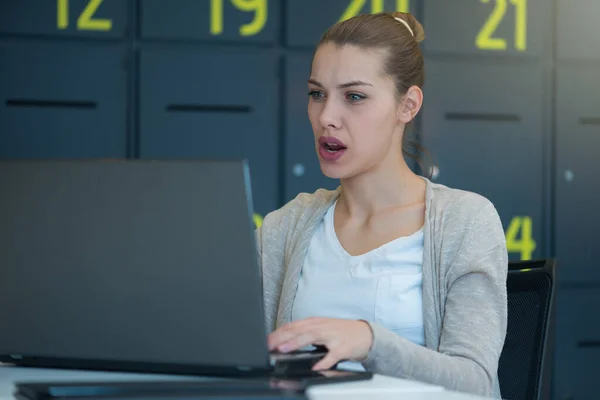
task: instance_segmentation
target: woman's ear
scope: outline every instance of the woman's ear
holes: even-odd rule
[[[422,105],[423,101],[423,93],[421,89],[417,86],[411,86],[408,90],[404,96],[400,105],[398,109],[398,118],[401,123],[407,124],[413,120],[419,111]]]

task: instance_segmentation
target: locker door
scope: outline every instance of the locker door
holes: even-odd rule
[[[552,8],[548,0],[424,0],[424,24],[426,39],[423,43],[427,54],[440,53],[454,54],[505,55],[525,58],[547,54],[552,48],[551,37],[554,27],[550,22],[553,17],[551,12]],[[566,19],[572,23],[573,19]]]
[[[598,183],[600,136],[600,69],[598,65],[583,66],[563,63],[557,69],[557,96],[556,119],[557,126],[556,143],[556,170],[555,245],[556,254],[562,265],[561,279],[565,282],[600,282],[600,270],[598,263],[600,252],[598,246],[598,228],[600,224],[600,212],[596,209],[600,201],[600,187]]]
[[[140,144],[139,153],[141,158],[186,158],[229,159],[248,158],[250,165],[255,211],[262,215],[278,207],[278,180],[277,89],[276,60],[272,53],[237,50],[180,49],[172,48],[144,48],[141,53],[140,94]]]
[[[0,42],[0,129],[0,158],[93,157],[126,157],[126,89],[125,48],[117,45],[93,43],[60,43],[9,41]]]
[[[417,17],[416,13],[420,0],[301,0],[287,0],[285,27],[285,41],[288,46],[313,48],[317,43],[327,28],[344,18],[349,18],[358,14],[372,13],[382,11],[408,11]]]
[[[446,185],[479,193],[490,199],[497,208],[506,230],[510,259],[531,259],[543,254],[543,144],[543,69],[532,66],[503,63],[492,64],[470,60],[462,61],[445,61],[429,59],[425,61],[427,77],[421,133],[424,145],[432,154],[439,169],[438,182]]]
[[[600,365],[598,361],[600,354],[600,315],[597,311],[600,307],[600,291],[596,288],[575,289],[562,289],[558,292],[556,313],[555,366],[554,399],[592,399],[597,398],[597,381],[600,374]],[[561,267],[564,272],[569,266],[562,261]]]
[[[130,0],[2,0],[0,4],[0,33],[6,33],[22,35],[69,36],[92,38],[123,38],[127,32],[127,11],[130,5]]]
[[[557,54],[558,58],[563,59],[573,58],[577,59],[600,60],[600,42],[598,39],[598,15],[600,15],[600,1],[596,0],[557,0],[557,16],[556,20],[557,26],[556,31]]]
[[[259,43],[272,44],[277,41],[280,2],[271,0],[174,0],[139,0],[140,30],[140,36],[144,39],[178,39],[208,41],[216,43],[230,42]]]
[[[308,97],[308,80],[312,58],[312,54],[297,54],[288,56],[286,60],[285,86],[286,90],[285,133],[286,164],[285,169],[285,201],[292,200],[299,192],[313,192],[319,188],[333,189],[339,185],[339,180],[331,179],[322,174],[316,152],[314,135],[307,115]]]

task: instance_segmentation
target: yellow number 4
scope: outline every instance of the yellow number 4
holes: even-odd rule
[[[253,214],[253,219],[256,229],[260,228],[262,226],[263,218],[260,214],[256,213]]]
[[[532,219],[529,217],[514,217],[510,223],[506,233],[506,239],[507,249],[509,253],[521,253],[521,260],[530,260],[536,247],[536,243],[532,236]],[[520,240],[518,237],[520,231]]]

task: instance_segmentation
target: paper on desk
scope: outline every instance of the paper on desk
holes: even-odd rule
[[[381,393],[404,393],[427,392],[440,392],[444,391],[444,387],[407,380],[378,375],[374,375],[371,380],[350,382],[335,383],[319,385],[310,387],[307,391],[309,397],[313,395],[330,394],[335,394],[366,393],[370,394]]]

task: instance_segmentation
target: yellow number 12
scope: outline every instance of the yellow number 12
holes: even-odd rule
[[[476,37],[476,44],[477,48],[485,50],[507,50],[507,41],[502,38],[493,38],[492,36],[505,15],[508,7],[507,0],[494,0],[495,4],[494,8],[490,16]],[[515,48],[520,51],[526,51],[527,17],[527,0],[510,0],[511,4],[516,7],[515,40]],[[484,3],[489,3],[491,0],[480,0]]]
[[[112,26],[112,20],[108,19],[94,19],[93,17],[103,0],[89,0],[89,1],[84,10],[77,20],[77,30],[111,31]],[[57,0],[57,28],[63,30],[68,28],[69,22],[69,0]]]

